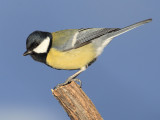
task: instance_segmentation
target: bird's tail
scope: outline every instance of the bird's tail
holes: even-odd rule
[[[146,19],[148,20],[144,20],[131,25],[123,28],[119,30],[108,34],[107,37],[109,38],[113,38],[122,34],[135,28],[140,26],[144,24],[152,21],[152,19]]]

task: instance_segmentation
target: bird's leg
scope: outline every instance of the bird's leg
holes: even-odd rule
[[[63,83],[57,85],[54,89],[59,88],[57,87],[63,86],[73,81],[78,82],[80,82],[80,88],[82,84],[81,80],[77,79],[76,77],[82,72],[86,70],[86,67],[81,68],[78,72],[77,72],[71,76]]]
[[[80,87],[82,84],[82,82],[78,79],[76,78],[79,74],[85,70],[86,69],[80,69],[80,70],[68,78],[64,83],[65,84],[67,84],[73,81],[80,82]]]

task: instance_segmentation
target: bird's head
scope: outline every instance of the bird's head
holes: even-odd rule
[[[27,55],[38,54],[42,54],[47,53],[51,44],[52,38],[52,34],[48,32],[36,31],[35,31],[29,35],[27,39],[26,44],[27,51],[26,52],[25,51],[23,55],[25,56]]]

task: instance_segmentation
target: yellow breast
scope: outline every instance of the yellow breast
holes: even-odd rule
[[[83,67],[89,63],[96,57],[96,53],[94,48],[92,44],[90,44],[92,43],[88,44],[79,48],[70,50],[68,51],[64,51],[66,52],[59,51],[53,48],[51,48],[47,56],[46,61],[47,64],[54,68],[61,69],[78,69]]]

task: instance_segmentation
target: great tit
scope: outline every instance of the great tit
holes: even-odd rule
[[[142,25],[151,21],[152,21],[152,19],[148,19],[143,21],[142,21],[123,28],[96,28],[74,29],[68,29],[55,32],[52,33],[48,32],[40,31],[35,31],[29,35],[26,41],[26,45],[27,51],[23,54],[24,56],[29,55],[35,60],[43,63],[53,68],[59,69],[70,70],[78,70],[76,69],[80,70],[71,76],[63,83],[60,85],[65,85],[73,80],[77,80],[79,79],[75,79],[80,73],[84,71],[87,67],[93,63],[102,52],[105,46],[106,47],[112,39],[124,33]]]

